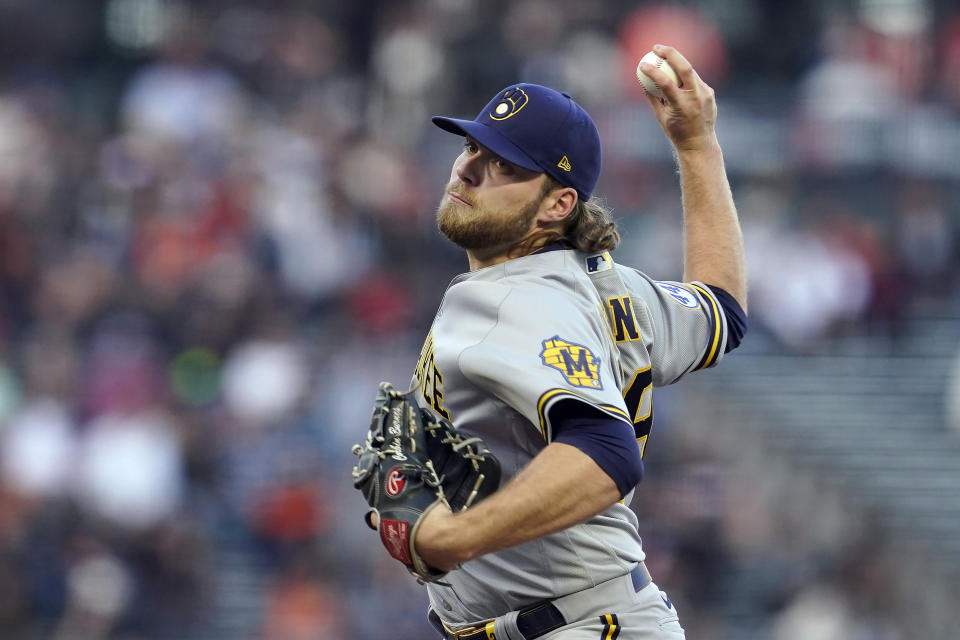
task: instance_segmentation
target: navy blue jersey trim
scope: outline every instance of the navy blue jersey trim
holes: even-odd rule
[[[594,404],[585,397],[568,390],[555,388],[545,391],[538,400],[537,406],[541,432],[546,442],[552,441],[552,426],[550,416],[555,415],[565,416],[570,412],[566,407],[582,405],[599,415],[612,416],[616,419],[619,418],[630,424],[630,418],[621,407],[600,403]],[[558,413],[553,410],[560,404],[564,405],[564,410]]]
[[[728,334],[726,346],[724,352],[728,353],[739,346],[748,329],[748,319],[743,309],[733,296],[723,289],[712,285],[706,285],[715,295],[719,302],[727,321]]]
[[[615,483],[620,493],[621,498],[633,490],[642,479],[644,470],[639,448],[636,441],[633,426],[624,421],[613,418],[582,402],[565,401],[557,404],[563,407],[552,410],[553,442],[561,442],[575,447],[593,459]]]

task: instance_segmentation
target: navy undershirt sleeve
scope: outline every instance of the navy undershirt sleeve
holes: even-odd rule
[[[724,352],[728,353],[739,346],[748,328],[748,323],[747,316],[738,302],[727,292],[722,288],[710,285],[707,285],[717,298],[722,308],[727,321],[728,333],[726,347]]]
[[[577,448],[592,458],[615,483],[622,497],[631,491],[643,478],[643,465],[633,426],[621,420],[612,417],[580,401],[566,400],[560,402],[550,412],[554,442],[561,442]]]

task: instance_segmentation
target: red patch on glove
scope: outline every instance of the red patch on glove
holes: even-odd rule
[[[408,523],[403,521],[385,519],[380,521],[379,531],[382,542],[392,557],[407,565],[412,564],[408,535]]]

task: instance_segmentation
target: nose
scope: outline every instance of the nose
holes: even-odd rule
[[[464,151],[457,159],[454,166],[454,173],[460,181],[471,186],[475,186],[479,183],[481,176],[479,169],[480,163],[476,160],[479,154],[469,155]]]

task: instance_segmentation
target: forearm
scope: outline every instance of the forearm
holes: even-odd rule
[[[747,292],[743,240],[732,195],[725,171],[722,152],[715,138],[697,149],[685,149],[678,152],[684,215],[684,281],[696,280],[719,287],[731,294],[746,312],[747,306]]]
[[[599,513],[617,501],[620,495],[615,483],[591,458],[576,448],[562,443],[552,443],[539,453],[511,482],[481,503],[461,513],[451,514],[448,510],[434,509],[426,515],[414,541],[417,551],[428,565],[441,569],[447,569],[479,556],[518,545],[567,528]]]
[[[722,153],[715,131],[717,108],[713,89],[703,82],[688,61],[674,47],[655,45],[654,52],[668,61],[680,80],[679,85],[662,71],[643,61],[639,68],[657,83],[665,97],[660,99],[648,94],[648,101],[665,133],[676,149],[680,171],[685,223],[684,281],[696,280],[724,289],[747,311],[747,297],[743,243],[736,212],[724,166]]]

